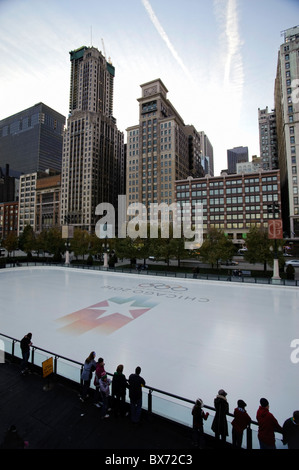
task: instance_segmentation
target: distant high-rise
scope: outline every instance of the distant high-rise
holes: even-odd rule
[[[260,144],[260,150],[261,166],[263,170],[278,169],[277,139],[276,124],[276,116],[275,111],[269,112],[267,107],[264,109],[258,109],[259,138]]]
[[[248,147],[244,147],[240,146],[242,147],[236,147],[232,149],[227,150],[228,175],[229,174],[235,174],[236,172],[236,164],[239,163],[244,162],[248,162]]]
[[[299,186],[298,182],[299,168],[299,100],[298,89],[299,53],[299,26],[284,30],[284,42],[280,47],[278,54],[277,72],[275,83],[275,105],[277,129],[278,155],[279,166],[281,177],[284,231],[292,238],[299,238],[299,195],[298,190]]]
[[[142,95],[138,100],[139,104],[139,124],[127,129],[127,205],[140,202],[149,210],[151,203],[161,203],[172,204],[175,200],[174,182],[178,179],[183,179],[191,175],[189,164],[189,146],[190,126],[188,131],[181,117],[167,98],[168,90],[159,78],[141,85]]]
[[[202,165],[204,169],[205,174],[207,174],[211,176],[214,176],[214,156],[213,147],[209,139],[203,130],[199,132],[200,137],[201,147]]]
[[[68,223],[93,232],[97,219],[95,212],[96,206],[102,202],[112,203],[117,208],[117,197],[123,189],[121,182],[121,170],[123,166],[124,150],[124,142],[123,133],[118,131],[113,113],[113,87],[115,70],[98,49],[84,46],[70,53],[71,69],[70,105],[66,131],[64,135],[61,191],[61,224]]]
[[[197,178],[198,177],[204,176],[205,172],[204,171],[202,159],[202,134],[197,131],[193,125],[185,125],[185,131],[187,135],[188,139],[189,153],[189,174],[193,177]]]
[[[29,173],[37,171],[44,171],[47,169],[61,170],[63,131],[65,123],[65,117],[41,102],[31,107],[0,121],[0,166],[4,167],[9,164],[10,169],[16,171],[24,173]]]

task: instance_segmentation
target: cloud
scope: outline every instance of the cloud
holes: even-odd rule
[[[160,36],[166,44],[167,46],[174,58],[188,77],[192,80],[192,76],[188,69],[185,65],[183,61],[180,57],[167,35],[158,19],[153,10],[148,0],[142,0],[142,2],[153,24],[158,32]]]

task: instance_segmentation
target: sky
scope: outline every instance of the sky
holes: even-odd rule
[[[253,154],[259,156],[258,108],[274,109],[274,86],[279,46],[283,43],[282,31],[299,24],[299,0],[183,0],[114,0],[110,2],[103,0],[91,0],[83,2],[76,0],[0,0],[0,120],[41,102],[49,106],[67,117],[69,109],[70,73],[70,59],[69,52],[83,46],[93,46],[104,52],[108,61],[110,57],[116,72],[114,84],[114,116],[119,130],[124,132],[126,142],[126,129],[139,123],[139,106],[137,99],[141,97],[140,85],[160,77],[168,90],[168,98],[187,125],[192,124],[198,130],[206,133],[214,149],[214,174],[219,175],[222,169],[227,168],[227,149],[240,146],[248,147],[250,162]]]

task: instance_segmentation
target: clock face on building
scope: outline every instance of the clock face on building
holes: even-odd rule
[[[157,93],[157,86],[152,86],[154,87],[151,87],[147,89],[144,90],[144,97],[150,96]]]

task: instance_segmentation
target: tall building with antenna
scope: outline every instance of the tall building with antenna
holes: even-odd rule
[[[124,155],[124,135],[117,129],[116,120],[113,116],[113,98],[115,69],[111,62],[107,62],[105,57],[97,48],[84,46],[76,50],[70,52],[71,71],[69,111],[66,130],[64,136],[62,166],[62,189],[61,224],[68,223],[93,233],[96,222],[95,207],[102,202],[112,203],[117,208],[117,197],[124,192],[121,171]]]

